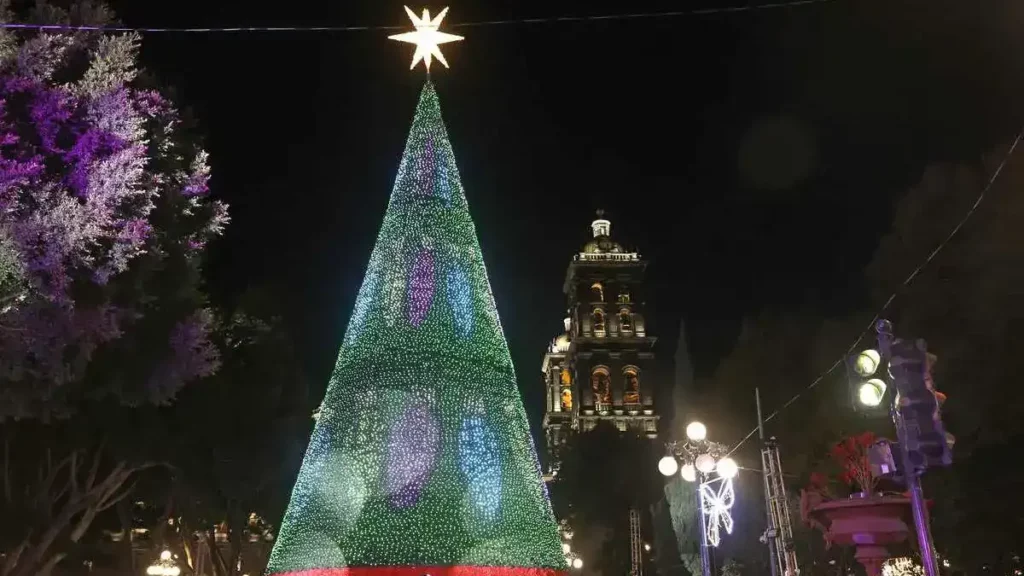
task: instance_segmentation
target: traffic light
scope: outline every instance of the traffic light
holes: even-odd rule
[[[886,370],[884,364],[884,360],[877,350],[869,349],[850,357],[847,363],[847,371],[852,402],[856,410],[876,412],[883,412],[888,410],[887,396],[888,384],[886,380]]]
[[[897,392],[897,408],[905,430],[905,441],[910,458],[911,465],[918,470],[936,466],[949,466],[952,462],[952,444],[955,439],[945,431],[940,408],[945,399],[945,395],[935,390],[932,371],[937,356],[928,353],[925,341],[920,339],[915,341],[896,339],[892,345],[889,367]]]
[[[881,439],[870,446],[867,453],[868,461],[873,476],[877,478],[887,477],[896,480],[903,481],[899,476],[900,470],[893,449],[894,444],[890,441],[886,439]]]

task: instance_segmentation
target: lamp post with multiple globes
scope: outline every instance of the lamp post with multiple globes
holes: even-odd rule
[[[738,473],[738,464],[728,456],[724,446],[707,440],[707,427],[699,422],[691,422],[686,429],[687,441],[674,441],[667,444],[668,454],[659,461],[658,466],[660,472],[668,478],[678,471],[683,479],[695,485],[701,543],[700,547],[703,576],[711,576],[711,567],[709,546],[717,546],[719,542],[719,524],[723,525],[728,533],[732,531],[732,518],[728,514],[734,500],[732,480]]]
[[[573,533],[564,523],[560,531],[562,538],[562,550],[568,567],[578,570],[582,569],[583,565],[583,561],[579,554],[572,549],[571,542],[573,537]]]
[[[146,570],[147,576],[180,576],[181,570],[175,563],[172,557],[172,553],[167,549],[160,553],[159,561],[149,566]]]

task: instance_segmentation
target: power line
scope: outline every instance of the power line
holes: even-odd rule
[[[793,0],[795,1],[731,7],[698,9],[681,11],[646,13],[634,13],[601,15],[548,17],[521,19],[497,20],[453,24],[453,27],[463,27],[527,23],[543,23],[638,19],[653,18],[665,18],[748,12],[759,10],[785,8],[790,8],[799,6],[834,2],[836,0]]]
[[[754,472],[763,475],[764,471],[762,469],[758,469],[740,466],[737,466],[738,470],[743,471]],[[794,474],[789,474],[783,473],[782,476],[789,478],[799,478],[799,476]]]
[[[816,378],[804,389],[800,391],[779,408],[767,417],[764,422],[770,421],[809,391],[814,388],[838,367],[843,364],[844,360],[858,345],[864,337],[875,325],[876,321],[880,319],[895,299],[900,289],[908,287],[920,273],[945,247],[959,232],[975,212],[1001,173],[1024,136],[1024,127],[1018,133],[999,164],[974,202],[954,228],[910,274],[902,283],[888,298],[872,319],[843,354],[827,369]],[[754,427],[745,437],[730,450],[729,456],[737,450],[758,431],[758,427]]]
[[[140,33],[231,33],[254,32],[346,32],[403,30],[408,26],[246,26],[224,27],[146,27],[15,23],[0,23],[0,29],[67,32],[84,31],[119,33],[135,32]],[[837,0],[792,0],[794,1],[716,8],[711,8],[663,12],[541,17],[476,21],[453,23],[452,28],[458,28],[502,25],[606,21],[684,17],[746,12],[797,7],[806,5],[831,3]]]
[[[140,33],[228,33],[251,32],[336,32],[401,30],[408,27],[402,26],[261,26],[239,27],[139,27],[117,26],[82,25],[44,24],[10,23],[0,23],[0,29],[8,29],[64,32],[91,31],[119,33],[135,32]]]

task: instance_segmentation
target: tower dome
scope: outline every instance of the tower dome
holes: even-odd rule
[[[589,254],[622,253],[625,251],[621,245],[610,239],[610,232],[611,224],[609,220],[605,219],[603,210],[597,210],[597,218],[591,224],[593,239],[587,242],[582,249],[582,253]]]
[[[554,352],[560,353],[564,353],[568,351],[570,346],[570,341],[568,335],[562,334],[555,339],[552,347]]]
[[[553,340],[550,348],[550,352],[564,354],[569,350],[571,342],[570,341],[569,333],[571,325],[571,319],[567,317],[563,320],[564,328],[564,332]]]

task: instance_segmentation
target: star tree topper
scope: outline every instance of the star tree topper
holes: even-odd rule
[[[441,32],[437,29],[449,10],[446,6],[435,18],[431,19],[429,10],[424,8],[422,18],[418,18],[412,10],[406,6],[405,9],[417,31],[390,36],[389,39],[416,44],[416,49],[410,69],[414,68],[422,59],[428,72],[434,56],[447,68],[449,67],[439,47],[442,44],[463,40],[463,37]]]

